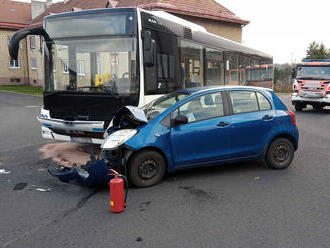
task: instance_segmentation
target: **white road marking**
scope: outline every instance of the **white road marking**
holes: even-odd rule
[[[27,108],[41,108],[41,106],[31,105],[28,105],[23,107]]]

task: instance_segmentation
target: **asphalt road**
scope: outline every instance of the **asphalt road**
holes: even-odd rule
[[[330,241],[330,109],[320,113],[310,110],[297,114],[297,121],[300,133],[300,145],[292,165],[286,170],[274,172],[261,163],[234,164],[210,168],[197,169],[171,174],[159,185],[145,189],[130,189],[128,200],[128,208],[121,214],[109,213],[109,194],[107,189],[85,188],[75,184],[64,184],[49,176],[45,170],[49,166],[56,166],[50,159],[40,159],[39,147],[47,141],[41,139],[38,123],[35,118],[42,103],[40,98],[0,92],[0,168],[12,173],[0,176],[0,247],[32,247],[36,248],[53,247],[197,247],[278,247],[290,248],[295,247],[329,247]],[[37,188],[50,189],[49,193],[37,191]],[[289,103],[289,96],[282,96],[285,102]]]

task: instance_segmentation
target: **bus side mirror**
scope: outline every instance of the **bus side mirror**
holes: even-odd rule
[[[292,76],[291,74],[292,78],[294,78],[296,77],[296,68],[295,68],[293,69],[292,70]]]
[[[154,66],[155,62],[155,58],[156,44],[155,40],[152,39],[150,31],[143,31],[142,36],[144,43],[143,41],[144,57],[144,64],[149,67],[150,67]]]
[[[28,28],[19,30],[11,35],[8,43],[8,47],[9,53],[12,59],[17,60],[18,56],[19,48],[19,42],[23,39],[29,35],[41,35],[45,37],[46,38],[48,38],[48,36],[42,27],[35,27],[31,28]]]

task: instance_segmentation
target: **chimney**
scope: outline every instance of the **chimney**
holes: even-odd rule
[[[46,0],[46,8],[49,8],[52,4],[52,0]]]
[[[32,19],[36,18],[37,17],[43,13],[45,11],[46,7],[46,2],[36,1],[38,0],[32,0],[31,3],[31,15]]]

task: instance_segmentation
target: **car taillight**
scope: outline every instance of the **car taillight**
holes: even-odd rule
[[[292,111],[289,110],[285,112],[290,115],[291,119],[291,121],[292,125],[296,125],[296,120],[295,115]]]

